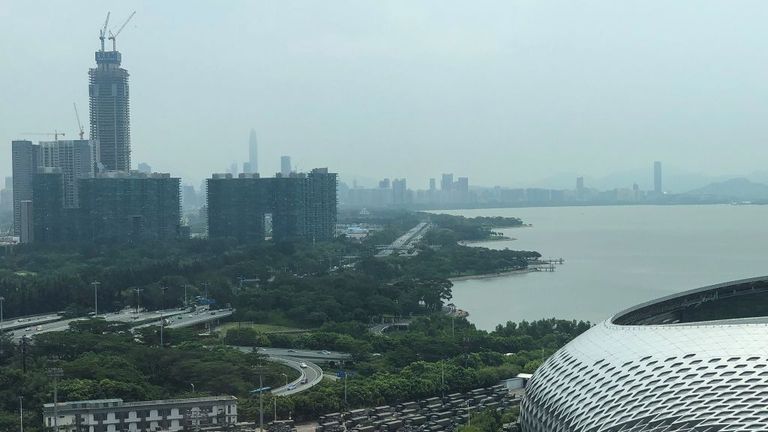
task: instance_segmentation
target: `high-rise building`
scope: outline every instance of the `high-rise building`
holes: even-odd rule
[[[180,204],[180,179],[167,174],[155,173],[149,175],[134,172],[130,173],[106,173],[94,178],[80,180],[80,208],[78,214],[78,225],[80,240],[90,242],[134,242],[146,240],[167,240],[177,238],[179,234],[181,209]]]
[[[584,179],[582,176],[578,176],[576,180],[576,189],[577,197],[581,198],[584,196],[585,188],[584,183]]]
[[[21,214],[22,208],[21,201],[32,200],[32,180],[38,168],[40,159],[39,150],[39,146],[35,145],[30,141],[24,140],[12,141],[12,161],[13,189],[14,235],[21,236],[22,222]]]
[[[121,68],[121,53],[115,50],[105,52],[102,40],[101,49],[95,53],[97,67],[89,69],[90,123],[90,138],[96,142],[95,156],[99,171],[129,171],[131,164],[129,90],[129,75],[126,69]]]
[[[393,197],[392,202],[396,205],[404,205],[407,201],[407,191],[406,178],[400,179],[393,179],[392,184],[392,191]]]
[[[288,177],[292,171],[291,166],[291,160],[290,156],[281,156],[281,175],[284,177]]]
[[[244,241],[263,241],[266,235],[265,222],[266,215],[271,215],[273,240],[277,241],[302,239],[309,241],[332,239],[335,229],[337,206],[337,175],[324,169],[317,169],[307,174],[293,174],[271,178],[261,178],[257,175],[242,175],[237,177],[227,174],[214,174],[207,182],[208,224],[209,237],[214,238],[232,237]]]
[[[452,190],[453,186],[453,174],[442,174],[441,183],[441,190],[447,192]]]
[[[14,198],[14,229],[15,235],[20,235],[21,209],[20,204],[21,200],[33,200],[33,180],[41,168],[55,168],[60,170],[62,187],[60,191],[64,208],[74,208],[78,206],[78,193],[77,180],[93,176],[93,157],[91,141],[85,140],[58,140],[36,144],[29,141],[13,141],[12,146]]]
[[[198,199],[198,195],[195,190],[194,186],[190,185],[182,185],[182,208],[185,210],[191,210],[197,208],[199,205]]]
[[[469,186],[468,177],[458,177],[455,186],[455,188],[460,195],[462,199],[465,199],[469,192]]]
[[[248,174],[259,172],[258,165],[258,146],[256,132],[254,129],[251,129],[249,139],[249,160],[248,162],[249,166],[249,170],[244,172]]]
[[[429,181],[429,190],[431,191],[435,191],[436,189],[436,179],[434,178],[430,178]]]
[[[663,193],[662,176],[662,165],[660,161],[654,161],[654,190],[655,194],[660,195]]]
[[[381,180],[380,180],[378,184],[379,189],[389,189],[391,185],[390,183],[390,179],[389,178],[385,178]]]
[[[59,168],[49,168],[41,167],[33,178],[32,222],[33,242],[38,243],[54,243],[61,242],[64,238],[64,226],[70,224],[70,220],[65,220],[64,213],[65,201],[63,171]]]
[[[62,177],[63,201],[64,208],[73,208],[78,207],[78,190],[77,183],[78,179],[93,177],[92,144],[87,140],[60,140],[48,142],[40,142],[40,167],[53,168],[59,169]]]

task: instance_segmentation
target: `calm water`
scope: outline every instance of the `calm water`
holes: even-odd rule
[[[508,236],[517,239],[480,243],[487,248],[537,250],[545,257],[563,258],[567,261],[553,273],[531,273],[454,282],[454,303],[470,312],[470,320],[480,328],[491,330],[498,323],[553,317],[597,321],[602,320],[623,309],[641,302],[680,291],[725,281],[768,274],[768,206],[723,206],[649,206],[575,207],[465,210],[443,212],[468,216],[518,216],[534,227],[501,230]]]

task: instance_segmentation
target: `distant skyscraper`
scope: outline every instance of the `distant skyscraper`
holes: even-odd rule
[[[407,199],[407,186],[406,179],[405,178],[401,179],[393,179],[392,184],[393,204],[397,205],[401,205],[406,203]]]
[[[441,190],[446,191],[451,191],[453,187],[453,174],[442,174],[441,183]]]
[[[291,172],[291,160],[290,156],[281,156],[281,174],[284,178],[285,177],[289,176]]]
[[[578,176],[576,180],[576,189],[577,195],[578,197],[582,197],[584,193],[584,179],[582,176]]]
[[[238,166],[237,162],[232,162],[230,166],[229,172],[234,176],[237,176],[238,174]]]
[[[389,189],[390,187],[390,179],[388,178],[386,178],[379,181],[378,186],[381,189]]]
[[[660,161],[654,161],[654,190],[655,194],[660,195],[663,193],[662,174],[662,165]]]
[[[126,69],[121,68],[121,53],[115,50],[105,51],[102,43],[101,49],[95,53],[97,67],[89,69],[90,123],[90,136],[96,143],[95,155],[97,164],[101,169],[109,171],[129,171],[131,166],[130,159],[131,150],[130,145],[130,121],[128,73]]]
[[[465,197],[469,192],[469,186],[468,177],[458,177],[456,184],[456,190]]]
[[[257,138],[255,130],[251,129],[250,133],[249,142],[249,170],[245,173],[259,173],[258,164],[258,153]]]
[[[22,200],[19,204],[20,223],[19,224],[19,235],[21,243],[31,243],[33,240],[33,209],[31,200]]]
[[[436,179],[434,178],[430,178],[429,181],[429,190],[431,191],[435,191],[436,189]]]
[[[0,210],[5,210],[13,208],[13,198],[12,194],[13,188],[13,177],[5,177],[5,184],[4,188],[0,192]]]

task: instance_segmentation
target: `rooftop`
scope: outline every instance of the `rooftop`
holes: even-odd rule
[[[642,304],[619,313],[610,320],[617,325],[676,325],[705,324],[720,325],[754,323],[763,323],[768,321],[768,276],[764,276],[719,284],[687,291]]]

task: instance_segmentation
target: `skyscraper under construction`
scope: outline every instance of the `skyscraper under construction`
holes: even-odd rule
[[[89,69],[90,125],[91,139],[95,141],[95,158],[98,171],[130,171],[130,121],[128,73],[121,65],[121,53],[116,50],[116,38],[127,22],[114,34],[110,33],[109,39],[112,43],[112,51],[106,51],[104,45],[109,15],[100,36],[101,43],[100,50],[95,53],[97,67]]]

